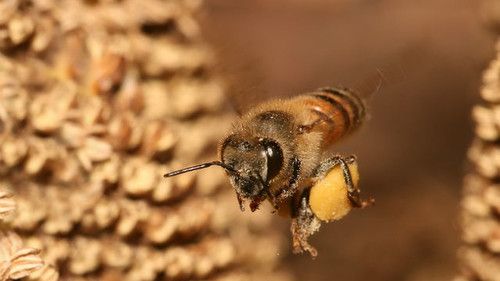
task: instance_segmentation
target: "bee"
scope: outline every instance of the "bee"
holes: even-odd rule
[[[220,142],[218,151],[220,160],[201,164],[168,173],[163,176],[169,177],[213,166],[223,167],[235,191],[240,208],[243,212],[246,200],[252,212],[257,210],[262,202],[268,200],[279,215],[292,217],[291,228],[294,252],[308,251],[314,257],[318,253],[308,242],[308,238],[319,229],[321,222],[339,219],[353,208],[362,208],[373,203],[373,199],[362,200],[357,183],[359,178],[355,156],[328,155],[327,150],[334,143],[356,130],[366,118],[366,109],[364,101],[351,90],[343,88],[322,88],[288,99],[277,99],[268,101],[254,107],[236,121],[230,133]]]

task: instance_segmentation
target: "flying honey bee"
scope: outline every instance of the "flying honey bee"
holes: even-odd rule
[[[219,161],[208,162],[168,173],[163,176],[169,177],[217,165],[225,170],[234,189],[242,212],[247,199],[250,203],[250,210],[255,211],[263,201],[268,200],[278,213],[292,218],[291,230],[293,237],[293,246],[294,252],[308,251],[313,257],[318,253],[308,242],[308,237],[318,230],[321,222],[339,219],[353,208],[362,208],[371,204],[374,199],[362,200],[357,184],[359,178],[355,156],[325,155],[329,147],[338,140],[356,130],[362,123],[366,115],[366,108],[362,99],[350,89],[322,88],[312,92],[300,95],[290,99],[278,99],[265,102],[251,109],[234,123],[232,131],[219,143]]]

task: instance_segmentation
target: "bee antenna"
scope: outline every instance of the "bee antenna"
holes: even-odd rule
[[[200,164],[194,166],[188,167],[171,172],[164,174],[164,177],[172,177],[181,174],[197,170],[204,169],[211,166],[215,165],[219,166],[232,173],[237,173],[236,170],[220,161],[211,161],[213,162],[209,162]]]

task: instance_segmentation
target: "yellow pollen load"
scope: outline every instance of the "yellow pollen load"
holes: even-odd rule
[[[317,182],[310,190],[309,204],[312,211],[316,216],[318,218],[323,221],[329,221],[338,220],[347,215],[352,208],[352,206],[348,197],[347,188],[341,167],[338,165],[331,169],[325,177]],[[357,187],[359,180],[359,175],[357,163],[355,162],[348,165],[352,178],[354,186]]]

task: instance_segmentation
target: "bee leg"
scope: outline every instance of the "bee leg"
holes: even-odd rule
[[[325,116],[320,116],[318,119],[313,122],[309,124],[304,125],[300,125],[298,128],[298,133],[301,134],[308,133],[312,131],[316,126],[326,122],[327,124],[329,121],[329,119],[324,117]]]
[[[243,200],[239,194],[237,193],[236,195],[240,210],[243,212],[245,211],[245,206],[244,208]]]
[[[312,131],[314,127],[323,122],[323,120],[321,119],[319,119],[310,124],[304,125],[299,126],[298,129],[299,134],[301,134],[308,133]]]
[[[360,190],[354,186],[348,164],[354,163],[356,161],[356,157],[353,155],[345,157],[338,155],[333,157],[326,160],[319,165],[315,172],[315,176],[321,178],[325,176],[331,169],[338,165],[339,165],[342,170],[345,182],[347,187],[349,199],[353,206],[357,208],[363,208],[370,205],[374,203],[374,199],[362,200],[360,197]]]
[[[347,187],[349,200],[350,200],[354,207],[359,208],[363,207],[363,203],[360,197],[360,190],[357,188],[355,188],[352,180],[352,176],[351,174],[346,160],[350,160],[348,159],[344,160],[342,157],[339,157],[338,160],[343,173],[344,179]],[[354,156],[349,156],[353,158],[352,159],[350,163],[355,160]]]
[[[291,167],[292,165],[292,174],[289,182],[287,188],[282,188],[279,193],[275,196],[277,202],[279,203],[295,195],[297,190],[299,186],[298,185],[301,167],[301,162],[297,157],[293,157]]]
[[[293,252],[296,254],[306,251],[310,254],[313,258],[317,256],[317,250],[313,246],[309,244],[308,239],[311,235],[318,231],[321,225],[320,221],[314,215],[309,207],[308,201],[309,195],[309,191],[307,190],[300,195],[300,201],[293,208],[292,204],[292,214],[293,214],[291,226]]]
[[[291,187],[290,185],[287,191],[282,191],[270,200],[273,205],[279,205],[280,202],[282,202],[288,198],[289,198],[294,195],[298,187],[296,185],[292,185]]]

